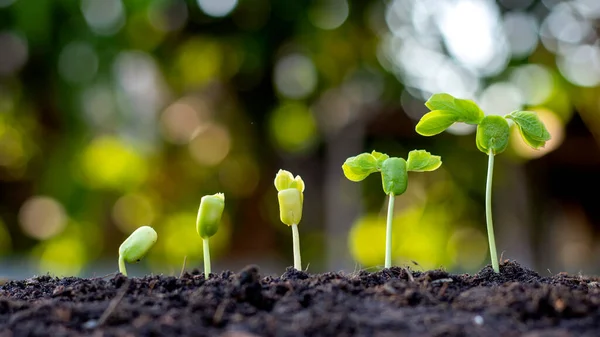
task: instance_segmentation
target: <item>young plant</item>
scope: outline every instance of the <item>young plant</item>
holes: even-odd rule
[[[197,217],[196,229],[199,235],[203,240],[204,270],[205,279],[208,279],[211,272],[211,266],[209,244],[209,238],[217,233],[224,209],[224,202],[225,198],[223,193],[217,193],[213,195],[202,196]]]
[[[130,263],[135,263],[140,261],[147,253],[157,240],[157,233],[152,227],[146,226],[142,226],[135,230],[119,247],[119,258],[118,262],[119,266],[119,270],[124,276],[128,276],[126,271],[125,262]]]
[[[305,186],[303,181],[298,174],[295,178],[289,171],[283,170],[279,170],[274,180],[274,184],[278,192],[278,197],[280,212],[280,218],[282,222],[292,228],[293,249],[294,261],[294,268],[298,270],[302,270],[299,235],[297,227],[302,217],[303,199],[303,194]]]
[[[516,111],[504,116],[491,115],[485,116],[483,111],[471,100],[459,99],[444,93],[433,95],[425,104],[431,111],[423,116],[415,128],[418,133],[425,136],[431,136],[441,133],[453,124],[459,122],[468,124],[477,125],[476,140],[476,146],[482,152],[488,155],[488,167],[486,187],[486,220],[492,266],[495,272],[499,273],[499,267],[493,227],[491,202],[494,156],[504,151],[508,147],[509,133],[509,125],[508,120],[512,120],[516,124],[525,143],[535,149],[542,148],[551,137],[545,126],[534,111]]]
[[[385,268],[391,268],[392,226],[395,196],[403,194],[406,191],[408,182],[408,171],[418,172],[433,171],[440,167],[442,163],[439,156],[432,155],[428,152],[424,150],[414,150],[409,152],[408,159],[394,157],[390,157],[386,154],[374,151],[371,153],[363,153],[347,159],[342,167],[345,176],[351,181],[358,182],[363,180],[372,173],[381,172],[383,189],[385,193],[389,196],[386,229],[385,262]]]

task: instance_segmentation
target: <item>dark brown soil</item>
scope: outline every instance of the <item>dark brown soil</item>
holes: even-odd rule
[[[42,276],[20,281],[10,281],[0,287],[0,336],[225,336],[234,337],[267,336],[525,336],[530,337],[555,336],[600,336],[600,279],[560,274],[545,278],[508,260],[501,267],[501,274],[495,274],[488,266],[475,275],[453,275],[441,270],[418,272],[396,267],[373,273],[363,272],[348,275],[339,273],[307,274],[290,268],[280,277],[261,277],[257,267],[250,266],[236,274],[225,272],[206,281],[200,272],[186,273],[180,278],[160,276],[128,279],[120,274],[106,279],[56,278]]]

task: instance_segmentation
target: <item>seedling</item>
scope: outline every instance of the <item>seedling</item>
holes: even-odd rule
[[[491,201],[494,158],[496,154],[502,153],[508,147],[509,133],[509,125],[508,120],[512,120],[516,124],[525,143],[535,149],[542,148],[551,137],[545,126],[534,111],[516,111],[504,116],[491,115],[485,116],[483,111],[472,100],[459,99],[444,93],[433,95],[425,104],[431,111],[423,116],[415,128],[418,133],[425,136],[431,136],[441,133],[453,124],[459,122],[468,124],[477,125],[476,140],[476,146],[482,152],[488,155],[488,167],[486,187],[486,221],[492,266],[495,272],[499,273],[499,267],[493,228]]]
[[[278,193],[278,198],[280,210],[280,218],[282,222],[292,228],[293,249],[294,259],[294,268],[298,270],[302,269],[300,249],[299,234],[297,227],[300,221],[302,216],[303,198],[303,194],[305,186],[303,181],[299,175],[294,178],[291,172],[284,170],[279,170],[275,178],[274,183]]]
[[[202,196],[197,217],[196,229],[199,235],[203,240],[204,270],[205,279],[208,279],[211,272],[211,267],[209,243],[209,238],[216,234],[221,220],[224,207],[224,202],[225,198],[223,193],[217,193],[213,195]]]
[[[403,194],[406,191],[408,182],[408,171],[418,172],[433,171],[440,167],[442,163],[439,156],[432,155],[428,152],[424,150],[414,150],[409,152],[408,159],[394,157],[390,157],[386,154],[373,151],[370,153],[363,153],[347,159],[342,167],[345,176],[351,181],[358,182],[363,180],[372,173],[381,172],[383,189],[389,198],[388,205],[386,231],[385,262],[385,268],[391,268],[392,226],[395,196]]]
[[[147,253],[157,240],[157,233],[152,227],[146,226],[142,226],[135,230],[119,247],[119,258],[118,262],[119,266],[119,270],[124,276],[128,276],[126,271],[125,262],[130,263],[135,263],[140,261]]]

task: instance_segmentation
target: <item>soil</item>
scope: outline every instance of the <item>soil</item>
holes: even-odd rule
[[[282,275],[261,277],[257,266],[248,266],[238,273],[228,272],[211,276],[207,282],[199,271],[184,273],[181,277],[151,276],[140,278],[127,278],[119,274],[104,278],[57,278],[41,276],[19,281],[9,281],[0,287],[0,336],[213,336],[236,337],[271,336],[525,336],[529,337],[600,336],[600,279],[564,274],[543,277],[513,261],[503,261],[498,275],[488,266],[475,275],[454,275],[442,270],[420,272],[398,267],[371,273],[363,271],[351,274],[336,273],[310,274],[290,268]]]

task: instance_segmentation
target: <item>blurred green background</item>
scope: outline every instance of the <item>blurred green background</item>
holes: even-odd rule
[[[600,2],[596,0],[388,0],[0,0],[0,274],[10,278],[49,272],[58,275],[97,275],[117,270],[117,247],[137,226],[152,225],[159,234],[158,242],[146,260],[131,269],[130,274],[157,273],[177,275],[187,255],[187,269],[201,267],[202,243],[195,231],[195,218],[201,195],[225,192],[226,214],[220,231],[212,240],[213,270],[237,269],[251,262],[260,265],[264,273],[281,273],[292,261],[291,230],[280,222],[273,178],[280,167],[302,176],[306,184],[304,214],[300,227],[302,259],[310,272],[368,269],[383,265],[386,200],[376,175],[359,184],[345,180],[340,167],[346,157],[374,149],[405,158],[409,150],[422,148],[443,157],[443,168],[431,174],[410,174],[408,192],[397,198],[394,239],[395,263],[419,269],[442,267],[455,272],[474,272],[489,262],[484,215],[484,193],[487,157],[476,149],[473,128],[457,125],[438,137],[424,138],[414,132],[415,123],[427,110],[423,103],[432,93],[443,92],[477,101],[487,114],[505,114],[517,109],[536,110],[554,137],[541,152],[530,149],[514,134],[507,152],[497,157],[494,184],[494,213],[498,252],[538,271],[600,273],[600,217],[597,194],[600,189],[600,45],[599,36]]]

